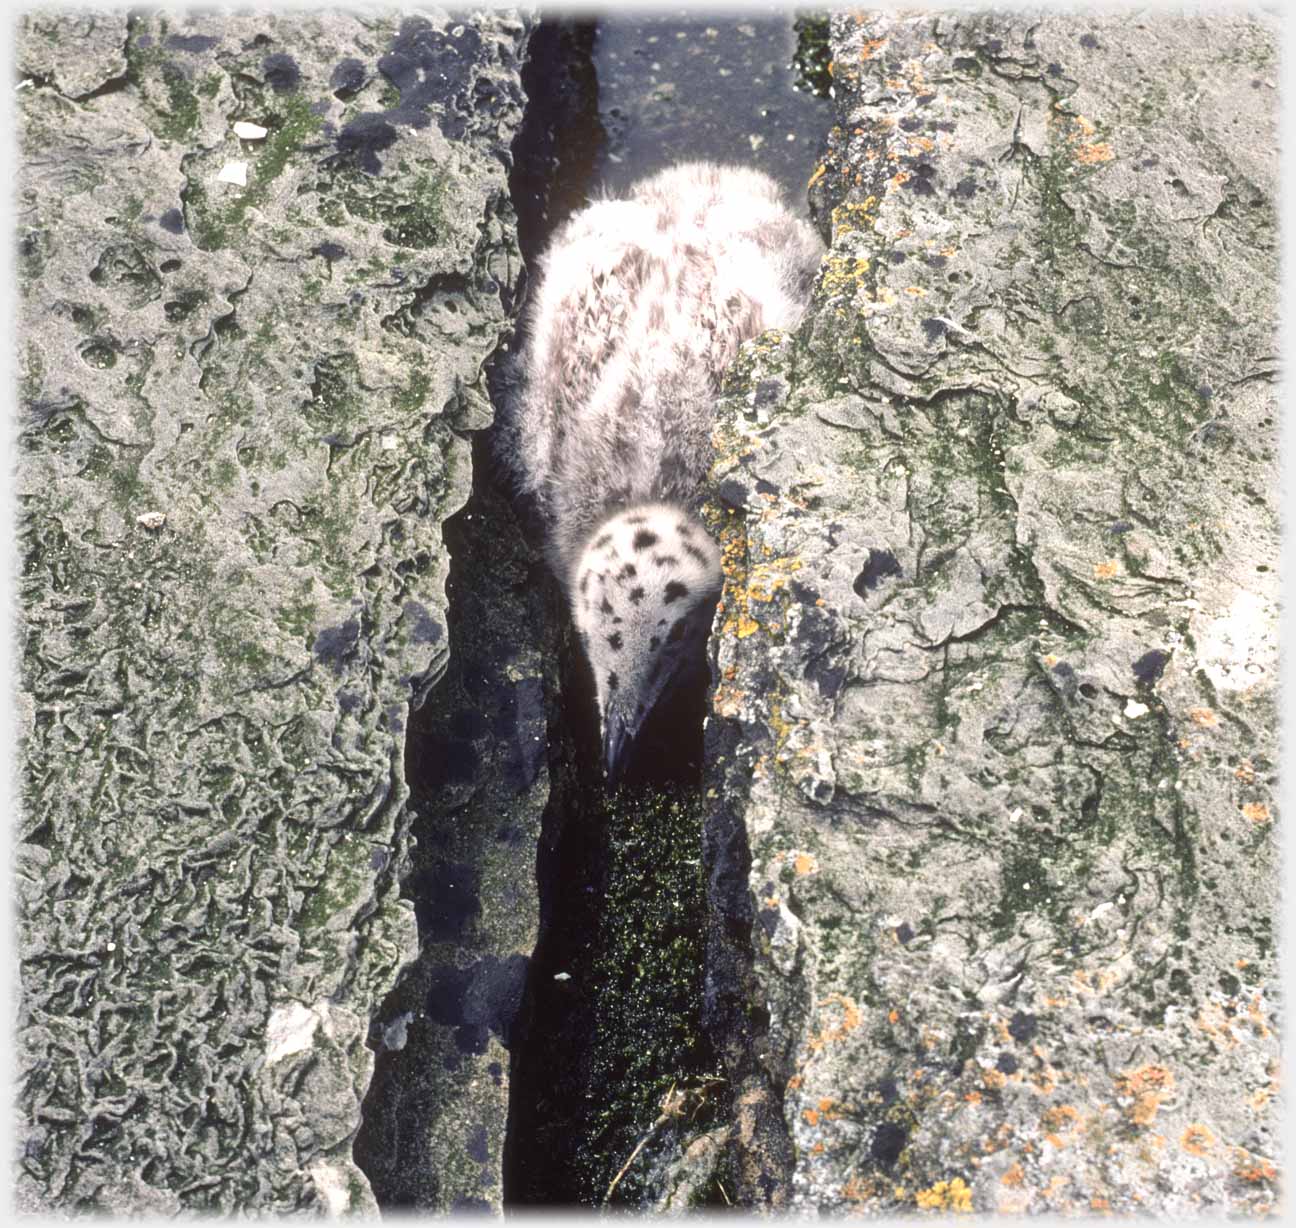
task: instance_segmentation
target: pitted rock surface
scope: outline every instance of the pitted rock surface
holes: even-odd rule
[[[831,18],[837,122],[810,191],[831,246],[803,329],[751,343],[731,372],[718,428],[712,523],[724,543],[727,581],[713,646],[717,684],[710,730],[711,1018],[733,1082],[744,1199],[807,1210],[1261,1214],[1275,1201],[1277,1040],[1275,1019],[1277,519],[1275,33],[1271,21],[1241,17],[837,14]]]
[[[376,1209],[350,1151],[372,1067],[368,1019],[415,950],[415,917],[397,898],[409,844],[403,759],[406,712],[446,669],[443,520],[465,502],[471,473],[464,430],[490,422],[481,366],[505,331],[520,269],[505,170],[522,103],[517,71],[527,27],[507,12],[457,21],[421,14],[39,14],[22,19],[19,64],[20,440],[22,828],[18,831],[20,1207],[134,1213]],[[443,90],[432,86],[437,41],[471,48]],[[265,137],[240,138],[237,120],[266,128]]]

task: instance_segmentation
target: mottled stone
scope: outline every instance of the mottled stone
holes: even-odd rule
[[[410,846],[404,759],[407,712],[446,669],[443,521],[465,503],[471,452],[461,432],[491,420],[481,366],[506,331],[520,269],[505,169],[522,108],[517,68],[527,29],[505,11],[471,20],[370,11],[362,15],[194,11],[24,17],[19,48],[19,278],[22,819],[17,832],[20,1117],[19,1206],[48,1210],[135,1213],[375,1210],[368,1182],[350,1155],[373,1065],[369,1020],[415,950],[415,916],[397,897]],[[400,46],[470,27],[476,40],[451,96],[424,89],[404,100],[379,67]],[[339,138],[358,113],[384,117],[393,137],[361,158]],[[232,128],[240,120],[266,128],[264,140],[241,141]],[[246,163],[246,187],[220,179],[233,162]]]
[[[743,1199],[812,1210],[1260,1214],[1276,1190],[1275,904],[1277,445],[1276,35],[1271,19],[1240,16],[837,13],[831,21],[838,120],[811,193],[831,245],[805,326],[792,339],[762,338],[738,358],[720,409],[713,523],[724,544],[727,582],[713,646],[717,683],[709,732],[712,1022],[733,1083]],[[775,405],[760,390],[782,378],[790,392]]]

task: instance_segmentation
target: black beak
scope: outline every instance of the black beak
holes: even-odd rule
[[[619,716],[611,715],[604,731],[604,757],[608,790],[614,790],[624,777],[632,750],[634,733]]]

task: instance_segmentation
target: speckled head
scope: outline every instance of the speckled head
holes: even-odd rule
[[[625,768],[633,741],[655,706],[676,687],[693,679],[704,664],[704,649],[722,584],[720,552],[702,525],[682,509],[666,504],[646,504],[627,509],[606,520],[594,531],[569,575],[569,587],[575,622],[594,674],[600,714],[605,760],[610,783],[615,784]]]

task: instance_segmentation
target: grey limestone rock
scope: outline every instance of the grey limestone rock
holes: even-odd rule
[[[1277,551],[1275,26],[1261,16],[883,13],[832,16],[837,122],[810,190],[831,246],[803,329],[750,343],[731,372],[718,423],[711,520],[725,549],[726,585],[712,647],[716,687],[707,747],[714,809],[706,828],[712,911],[707,1010],[732,1082],[742,1199],[806,1210],[1257,1214],[1273,1206],[1277,1178],[1275,918]]]
[[[28,14],[19,31],[19,272],[22,825],[17,833],[20,1207],[126,1213],[376,1209],[350,1151],[374,1060],[365,1042],[371,1016],[415,950],[415,919],[397,896],[410,845],[403,754],[408,708],[446,669],[443,521],[466,500],[471,472],[466,430],[490,423],[481,367],[507,328],[519,270],[506,172],[522,102],[517,70],[527,26],[508,12],[457,18],[428,11]]]

